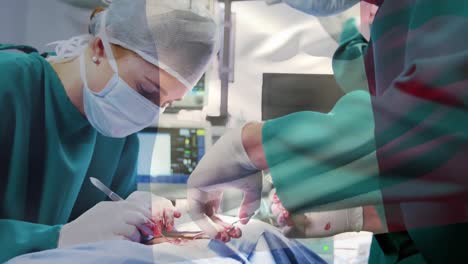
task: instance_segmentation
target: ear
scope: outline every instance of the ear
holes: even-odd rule
[[[90,43],[90,48],[92,52],[92,55],[97,57],[98,59],[105,58],[106,58],[106,55],[104,50],[104,46],[101,38],[99,37],[95,37]]]

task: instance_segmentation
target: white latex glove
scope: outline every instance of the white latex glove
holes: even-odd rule
[[[363,208],[359,207],[341,210],[317,212],[311,212],[303,214],[292,215],[282,205],[278,197],[275,192],[272,198],[271,210],[276,219],[278,225],[282,228],[282,232],[288,237],[293,237],[297,238],[302,237],[312,238],[327,237],[346,232],[358,232],[362,230],[363,224]]]
[[[244,198],[241,205],[239,213],[239,218],[243,219],[241,223],[246,224],[254,213],[260,206],[262,185],[262,175],[256,167],[250,160],[246,152],[242,143],[242,128],[237,128],[230,131],[220,138],[212,148],[204,156],[188,180],[188,192],[187,196],[190,216],[203,231],[212,238],[221,240],[225,242],[229,241],[231,237],[241,237],[240,229],[234,228],[229,224],[224,222],[216,216],[222,196],[223,190],[227,188],[235,188],[244,191]]]
[[[174,229],[174,218],[179,218],[181,214],[172,203],[171,201],[163,197],[158,196],[153,194],[149,192],[136,191],[129,196],[126,200],[132,203],[139,205],[148,210],[151,214],[151,218],[156,225],[153,229],[154,236],[159,237],[164,230],[171,231]]]
[[[58,247],[65,247],[73,245],[96,242],[104,240],[130,240],[136,242],[140,242],[141,237],[139,231],[135,226],[142,225],[152,226],[150,221],[151,213],[148,209],[136,204],[126,201],[108,201],[99,203],[87,211],[77,219],[63,226],[60,232],[58,243]]]
[[[362,230],[363,222],[363,211],[362,207],[332,211],[316,212],[311,212],[300,215],[291,215],[288,221],[292,221],[294,223],[292,226],[288,225],[283,227],[282,231],[285,236],[292,238],[313,238],[328,237],[347,232],[358,232]]]

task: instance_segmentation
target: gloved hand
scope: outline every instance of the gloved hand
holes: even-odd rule
[[[237,238],[241,236],[240,229],[234,228],[229,224],[224,222],[216,216],[222,196],[223,190],[227,188],[235,188],[244,191],[244,198],[241,205],[239,213],[239,218],[244,219],[240,222],[245,225],[260,205],[262,185],[262,177],[261,173],[257,173],[259,170],[250,160],[244,148],[242,138],[243,128],[237,128],[230,131],[220,138],[200,162],[188,180],[188,192],[187,196],[190,216],[195,222],[206,234],[212,238],[221,240],[225,242],[229,241],[231,237]]]
[[[291,215],[282,205],[278,197],[275,192],[272,199],[271,211],[277,218],[277,223],[282,229],[283,234],[288,237],[297,238],[312,238],[327,237],[346,232],[358,232],[362,230],[363,226],[363,211],[362,207],[332,211],[314,212],[304,213],[306,214]]]
[[[152,227],[150,210],[132,202],[124,201],[108,201],[99,203],[87,211],[77,219],[63,226],[60,232],[58,243],[58,247],[65,247],[79,244],[96,242],[104,240],[130,240],[136,242],[140,242],[140,234],[136,226],[141,225],[146,225]]]
[[[161,236],[162,230],[172,231],[174,228],[174,217],[179,218],[181,215],[169,200],[152,194],[148,192],[142,192],[138,191],[131,194],[125,201],[111,202],[101,202],[86,212],[74,221],[63,226],[59,237],[58,247],[63,247],[78,244],[94,242],[105,240],[129,240],[140,243],[141,239],[140,231],[145,235],[152,235],[156,237]],[[144,226],[149,227],[144,229],[138,228],[136,226]],[[149,229],[151,233],[145,233]]]
[[[141,206],[149,211],[151,215],[151,218],[156,225],[153,227],[154,237],[160,237],[163,230],[172,231],[174,228],[174,218],[178,218],[182,215],[172,203],[171,201],[163,197],[157,196],[149,192],[136,191],[131,194],[126,200],[137,205]]]

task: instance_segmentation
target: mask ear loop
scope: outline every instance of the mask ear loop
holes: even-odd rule
[[[108,10],[105,11],[103,11],[100,27],[99,35],[97,36],[101,37],[101,39],[103,43],[105,53],[107,56],[110,65],[114,72],[118,74],[118,67],[108,39],[106,31],[106,21]]]
[[[84,53],[82,53],[79,58],[80,62],[80,72],[81,78],[85,87],[83,88],[85,89],[89,89],[86,87],[89,87],[87,82],[86,69],[84,57]]]

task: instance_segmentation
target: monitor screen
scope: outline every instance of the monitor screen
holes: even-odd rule
[[[177,183],[184,184],[204,154],[205,152],[205,130],[201,128],[156,128],[144,130],[138,134],[140,145],[138,168],[139,182]]]
[[[323,74],[293,74],[271,73],[265,73],[263,76],[262,99],[262,120],[268,120],[284,116],[295,112],[304,111],[312,111],[326,113],[330,111],[336,103],[344,94],[339,85],[337,84],[333,75]]]

